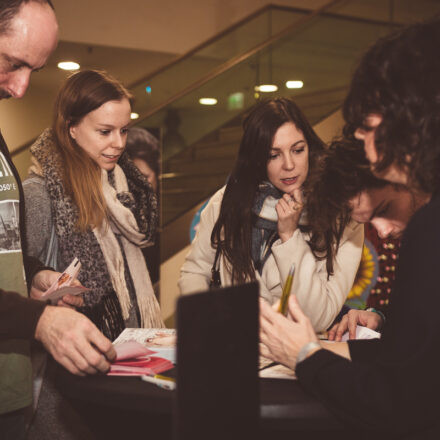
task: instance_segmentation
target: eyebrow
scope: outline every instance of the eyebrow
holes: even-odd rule
[[[2,56],[9,62],[13,64],[17,65],[21,67],[26,67],[35,72],[39,71],[44,68],[46,64],[43,65],[38,67],[35,67],[31,65],[22,59],[10,56],[8,54],[2,53]]]
[[[306,142],[304,139],[300,139],[302,140],[299,140],[290,146],[291,147],[289,148],[294,147],[303,142],[303,143],[307,143]],[[280,149],[281,148],[273,147],[272,146],[271,150],[279,151]]]
[[[97,123],[98,127],[101,128],[109,128],[113,129],[117,127],[110,124],[101,123]],[[127,128],[129,126],[130,122],[127,123],[127,124],[120,128]]]

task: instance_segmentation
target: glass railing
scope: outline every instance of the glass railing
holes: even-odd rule
[[[265,41],[271,36],[281,31],[302,17],[307,15],[309,11],[297,9],[291,10],[275,7],[264,7],[246,19],[230,28],[216,37],[211,41],[202,45],[172,62],[166,67],[160,69],[137,81],[131,88],[135,98],[135,112],[142,114],[166,102],[178,93],[182,93],[187,88],[216,68],[224,64],[238,55],[243,54]]]
[[[266,97],[289,96],[296,100],[313,125],[340,107],[344,98],[354,66],[364,50],[374,41],[394,29],[396,25],[408,22],[408,18],[423,19],[440,11],[440,4],[429,1],[417,2],[417,8],[409,1],[340,1],[320,15],[308,20],[306,11],[273,8],[263,11],[241,26],[160,73],[150,81],[152,89],[150,94],[145,92],[145,83],[137,88],[137,110],[142,114],[139,125],[161,133],[163,148],[162,205],[163,212],[162,221],[165,225],[211,194],[225,182],[233,163],[240,140],[242,115],[259,99]],[[254,87],[262,84],[274,84],[279,89],[270,93],[257,92]],[[287,81],[303,81],[302,89],[289,89],[286,85]],[[215,105],[200,105],[200,98],[210,98],[216,101]],[[287,34],[274,40],[273,35],[282,33],[286,28],[290,28]],[[365,3],[370,3],[370,8],[365,8]]]

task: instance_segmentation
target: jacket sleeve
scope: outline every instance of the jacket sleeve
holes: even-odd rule
[[[402,433],[419,432],[418,438],[429,438],[421,435],[422,430],[438,425],[438,397],[440,393],[440,357],[439,352],[440,328],[438,318],[440,299],[438,283],[438,250],[440,246],[440,235],[437,228],[440,223],[440,202],[437,198],[437,209],[425,207],[415,214],[407,228],[400,251],[399,264],[390,303],[390,312],[380,340],[349,344],[352,363],[325,350],[320,350],[297,366],[296,373],[303,386],[325,403],[330,409],[347,421],[360,427],[378,429],[385,431],[399,429]]]
[[[38,177],[34,177],[24,181],[23,186],[25,202],[25,216],[26,238],[26,248],[28,256],[37,258],[42,261],[46,260],[48,250],[47,245],[50,239],[52,224],[52,219],[50,198],[44,184],[44,180]],[[32,265],[32,258],[29,260]]]
[[[47,304],[44,302],[23,297],[17,293],[4,291],[0,288],[0,340],[9,339],[33,339],[35,332],[35,328],[42,313]]]
[[[181,269],[181,273],[178,282],[180,293],[184,294],[207,290],[209,287],[212,266],[215,258],[215,250],[211,245],[211,236],[213,228],[217,219],[223,194],[223,190],[219,190],[211,199],[201,214],[199,226],[190,250]]]
[[[272,251],[279,273],[282,286],[285,282],[291,265],[295,263],[295,273],[292,291],[296,296],[304,312],[310,319],[315,330],[319,332],[327,329],[331,324],[341,309],[353,284],[361,258],[364,238],[364,229],[362,224],[351,222],[345,229],[334,263],[334,274],[328,278],[325,261],[317,261],[310,248],[303,233],[297,230],[289,240],[283,243],[279,240],[272,246]]]

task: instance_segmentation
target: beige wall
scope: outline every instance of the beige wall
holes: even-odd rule
[[[326,3],[328,0],[278,0],[274,2],[267,0],[128,0],[117,0],[54,0],[57,15],[60,23],[61,39],[71,41],[99,44],[119,47],[134,48],[174,53],[182,53],[212,36],[261,7],[270,3],[312,9]]]
[[[44,128],[50,125],[52,112],[52,108],[55,95],[55,90],[51,91],[44,91],[40,89],[31,87],[28,91],[26,97],[20,100],[11,99],[0,101],[0,125],[1,131],[11,152],[12,151],[39,135]],[[28,151],[27,150],[13,158],[22,179],[27,173],[27,169],[30,163],[30,155]]]
[[[333,139],[342,135],[342,130],[344,122],[341,110],[338,110],[314,126],[314,128],[318,136],[326,143],[330,143]]]

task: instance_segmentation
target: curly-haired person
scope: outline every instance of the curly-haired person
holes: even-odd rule
[[[438,397],[440,393],[440,359],[438,314],[440,299],[438,283],[440,236],[440,197],[438,192],[440,185],[440,58],[438,54],[440,39],[440,20],[436,20],[414,25],[381,39],[367,51],[354,74],[350,90],[344,105],[344,116],[347,122],[344,133],[348,137],[355,137],[363,142],[365,151],[374,173],[389,182],[404,184],[413,191],[421,191],[432,194],[430,201],[413,215],[403,235],[395,283],[391,297],[389,314],[381,339],[320,345],[307,317],[303,314],[296,300],[292,296],[289,306],[292,321],[278,314],[261,302],[261,338],[264,355],[294,368],[301,385],[319,399],[351,427],[366,432],[370,436],[392,438],[439,438]]]

